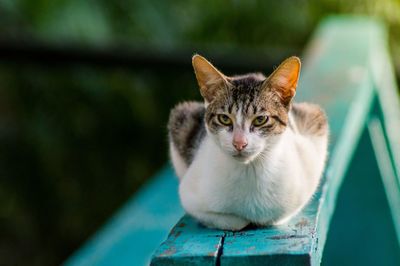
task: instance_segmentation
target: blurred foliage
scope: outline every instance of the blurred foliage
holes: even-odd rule
[[[244,45],[256,46],[263,45],[294,45],[299,44],[308,32],[310,27],[308,2],[302,1],[232,1],[228,4],[224,1],[202,0],[186,1],[182,0],[170,1],[124,0],[110,1],[82,1],[78,0],[60,1],[37,0],[33,2],[28,0],[10,1],[2,6],[7,11],[3,16],[3,22],[0,26],[3,32],[13,36],[17,34],[26,34],[57,42],[66,40],[93,45],[103,45],[117,42],[122,43],[149,44],[165,47],[172,47],[190,44],[213,44],[240,47]],[[285,16],[276,15],[283,11],[291,15]],[[260,15],[266,19],[260,21]],[[287,32],[279,33],[279,29]],[[259,11],[264,10],[265,14]]]
[[[33,64],[21,64],[0,62],[0,264],[13,265],[52,265],[60,263],[102,224],[146,179],[157,171],[167,160],[165,127],[169,110],[176,102],[186,99],[199,99],[191,69],[160,69],[157,65],[150,69],[105,68],[86,65],[48,66]],[[271,1],[218,1],[212,0],[176,1],[118,0],[114,1],[44,0],[0,0],[0,39],[45,41],[55,44],[67,43],[87,47],[106,47],[120,44],[151,49],[176,49],[186,47],[217,48],[230,51],[284,48],[302,48],[320,19],[329,14],[345,13],[368,14],[378,17],[387,22],[391,31],[391,40],[396,64],[400,69],[400,3],[394,0],[372,1],[335,1],[331,0]]]
[[[6,265],[21,265],[35,258],[38,265],[53,264],[65,258],[84,239],[106,220],[147,177],[151,176],[166,160],[166,123],[170,107],[181,97],[196,98],[195,90],[181,91],[181,84],[191,84],[192,76],[189,72],[170,79],[176,73],[169,71],[138,71],[134,73],[126,69],[105,69],[83,66],[51,68],[30,65],[22,66],[9,64],[0,68],[0,80],[2,88],[0,92],[1,105],[0,120],[0,166],[1,172],[0,203],[0,250],[8,253]]]

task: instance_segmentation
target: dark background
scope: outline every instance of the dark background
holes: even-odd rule
[[[167,160],[166,124],[170,107],[180,101],[190,99],[200,99],[190,64],[192,55],[197,52],[207,57],[227,74],[261,71],[267,74],[284,58],[291,55],[301,55],[303,48],[319,21],[329,14],[347,13],[366,14],[379,17],[389,25],[391,36],[391,48],[396,71],[400,74],[400,1],[393,0],[375,1],[288,1],[229,1],[197,0],[193,1],[133,0],[99,1],[1,0],[0,5],[0,265],[53,265],[61,263],[107,220],[110,215],[141,187]]]

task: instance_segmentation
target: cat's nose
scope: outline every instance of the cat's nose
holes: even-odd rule
[[[247,146],[247,142],[246,139],[238,139],[240,140],[235,140],[233,141],[233,145],[236,149],[237,150],[240,152],[241,151]]]

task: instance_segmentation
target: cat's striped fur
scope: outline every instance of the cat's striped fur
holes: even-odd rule
[[[233,230],[238,230],[250,223],[265,225],[283,222],[300,210],[313,194],[318,184],[324,165],[327,147],[328,126],[325,114],[318,105],[307,103],[291,103],[295,93],[300,65],[297,58],[288,59],[268,78],[259,73],[230,77],[222,74],[203,58],[195,56],[193,62],[201,93],[206,103],[194,102],[185,102],[178,105],[171,111],[168,126],[171,158],[178,176],[181,180],[180,193],[182,204],[187,211],[207,226]],[[232,143],[238,138],[246,142],[243,150],[235,149]],[[218,116],[225,113],[230,118],[232,123],[228,125],[222,124]],[[252,121],[259,116],[268,118],[264,125],[256,126]],[[291,166],[295,171],[288,170]]]
[[[293,119],[288,126],[295,126],[298,130],[300,134],[309,135],[327,135],[327,123],[325,115],[322,109],[317,105],[309,103],[294,103],[289,106],[282,106],[271,97],[266,100],[265,98],[259,98],[261,84],[266,78],[261,74],[250,74],[230,78],[232,86],[226,93],[228,95],[221,95],[219,99],[224,110],[230,113],[235,110],[236,112],[240,108],[244,114],[255,113],[266,106],[270,107],[273,119],[274,119],[273,127],[267,130],[273,134],[279,134],[285,129],[288,124],[288,108]],[[186,167],[192,162],[194,155],[205,136],[206,132],[204,117],[206,112],[205,103],[190,101],[179,104],[171,110],[168,126],[169,138],[171,142],[185,163]],[[212,120],[215,114],[215,110],[209,110],[207,117],[207,122],[213,132],[213,127],[218,127]],[[261,104],[260,101],[266,101]]]

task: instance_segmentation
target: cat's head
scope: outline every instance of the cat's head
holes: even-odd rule
[[[287,58],[267,79],[261,74],[252,74],[229,77],[224,75],[203,57],[195,54],[192,61],[201,94],[204,98],[206,107],[205,122],[207,130],[216,143],[225,153],[242,162],[247,163],[251,161],[274,144],[287,127],[288,121],[288,113],[291,101],[295,94],[300,71],[300,60],[296,57]]]

